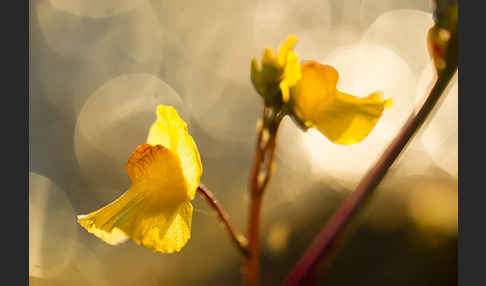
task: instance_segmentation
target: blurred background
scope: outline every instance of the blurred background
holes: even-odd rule
[[[202,182],[211,189],[229,214],[235,227],[246,233],[248,198],[247,190],[255,137],[255,128],[262,106],[262,100],[253,89],[249,79],[250,60],[254,56],[261,57],[264,47],[276,48],[290,32],[299,37],[295,50],[301,60],[313,59],[333,66],[341,73],[337,89],[362,97],[379,88],[394,101],[370,135],[360,144],[349,146],[334,145],[316,131],[300,132],[291,120],[285,119],[280,129],[276,171],[265,196],[262,227],[262,285],[279,285],[331,213],[354,187],[409,115],[422,101],[434,77],[432,65],[427,53],[425,35],[433,24],[431,3],[426,0],[208,0],[31,0],[30,5],[29,207],[29,285],[148,285],[240,285],[241,258],[210,208],[198,196],[193,202],[195,208],[191,241],[177,254],[154,253],[129,241],[116,247],[106,244],[76,224],[76,215],[88,213],[114,200],[128,188],[130,183],[125,171],[125,162],[136,146],[145,142],[149,126],[155,119],[155,107],[159,104],[173,105],[186,122],[198,146],[204,168]],[[457,185],[458,179],[457,74],[439,107],[392,168],[373,196],[355,218],[337,245],[337,253],[318,285],[457,285]]]

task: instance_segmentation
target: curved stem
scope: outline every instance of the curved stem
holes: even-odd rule
[[[399,133],[389,145],[376,163],[366,174],[360,182],[355,191],[348,196],[330,218],[296,265],[287,277],[284,286],[310,285],[314,282],[315,276],[315,271],[319,262],[327,258],[332,243],[341,232],[343,228],[365,199],[369,197],[376,186],[381,182],[389,168],[428,116],[439,99],[441,95],[447,86],[455,71],[455,70],[443,75],[438,78],[425,102],[416,114],[412,114],[401,129]]]
[[[221,221],[224,225],[228,232],[232,240],[236,246],[241,252],[244,256],[248,256],[248,250],[247,246],[248,244],[246,238],[241,234],[236,231],[233,227],[230,222],[227,214],[224,210],[219,204],[212,193],[202,184],[198,187],[197,192],[202,198],[206,200],[209,204],[216,212]]]

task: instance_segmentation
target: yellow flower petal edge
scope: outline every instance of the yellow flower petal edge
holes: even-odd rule
[[[381,92],[376,92],[366,97],[361,98],[337,91],[336,86],[339,78],[338,73],[333,67],[326,65],[322,65],[313,61],[307,61],[302,66],[302,78],[291,90],[291,95],[293,102],[293,112],[297,119],[306,126],[316,128],[330,140],[334,143],[344,145],[349,145],[357,143],[363,140],[373,129],[380,117],[382,116],[383,110],[391,105],[391,99],[385,100]]]
[[[282,93],[282,97],[284,102],[288,102],[290,95],[290,88],[297,84],[299,80],[300,80],[302,76],[301,69],[298,58],[291,50],[287,54],[287,58],[286,63],[284,69],[284,74],[281,81],[279,86]]]
[[[129,238],[138,244],[157,252],[168,253],[180,251],[190,238],[193,208],[190,201],[194,196],[191,184],[199,183],[202,170],[198,152],[194,142],[187,132],[187,125],[179,118],[174,108],[159,106],[157,111],[158,117],[151,129],[155,128],[152,139],[167,145],[158,144],[154,145],[148,144],[139,145],[132,154],[127,162],[126,169],[132,183],[131,187],[119,198],[110,204],[89,214],[78,216],[78,223],[91,233],[108,243],[114,245],[125,241]]]
[[[280,92],[282,95],[283,102],[288,102],[290,93],[289,89],[293,86],[300,80],[301,76],[300,66],[297,55],[292,50],[298,38],[291,34],[279,47],[277,56],[270,48],[265,48],[260,67],[256,58],[252,59],[251,68],[251,78],[257,92],[264,97],[274,97]]]
[[[202,165],[200,160],[200,156],[193,138],[189,135],[187,125],[179,116],[176,110],[170,106],[159,105],[157,108],[157,118],[150,128],[146,143],[153,145],[157,145],[159,144],[167,148],[176,154],[180,159],[182,164],[182,168],[188,187],[188,198],[193,199],[200,182],[200,178],[202,174]]]
[[[296,36],[294,35],[289,35],[286,39],[281,45],[278,50],[278,61],[280,66],[283,67],[285,66],[289,52],[291,52],[297,40]]]

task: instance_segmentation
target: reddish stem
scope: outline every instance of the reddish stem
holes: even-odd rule
[[[202,184],[197,189],[198,194],[209,203],[209,204],[216,212],[221,221],[227,230],[232,240],[236,246],[242,253],[245,256],[249,255],[248,254],[247,241],[245,237],[234,229],[230,222],[227,214],[224,210],[219,204],[212,193]]]
[[[245,286],[255,286],[259,284],[259,264],[260,260],[259,233],[261,209],[264,191],[272,175],[274,153],[275,155],[277,130],[282,118],[281,114],[276,116],[270,108],[264,107],[263,111],[262,126],[258,126],[257,139],[252,172],[250,179],[250,204],[248,226],[248,256],[245,265],[244,273],[245,277]]]

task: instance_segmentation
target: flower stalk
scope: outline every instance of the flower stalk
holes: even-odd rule
[[[250,204],[248,226],[248,255],[245,262],[244,277],[245,281],[244,285],[249,286],[254,286],[259,284],[259,264],[260,258],[259,233],[261,213],[261,209],[264,191],[271,178],[273,170],[273,164],[276,145],[277,133],[278,127],[285,113],[276,111],[266,106],[263,109],[263,117],[257,127],[257,140],[255,149],[253,167],[250,179]]]
[[[202,184],[198,187],[197,192],[203,199],[207,201],[210,206],[215,210],[219,218],[228,232],[232,241],[240,252],[246,257],[248,254],[248,247],[247,249],[248,244],[247,239],[241,234],[236,231],[230,222],[227,214],[221,206],[214,196],[211,191]]]

